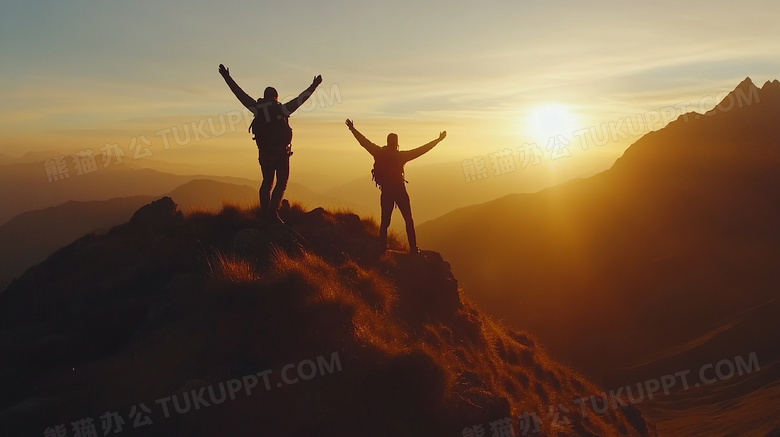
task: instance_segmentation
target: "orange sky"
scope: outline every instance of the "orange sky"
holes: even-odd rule
[[[704,111],[748,75],[758,84],[780,76],[779,41],[774,32],[780,9],[778,2],[660,2],[638,5],[614,1],[595,6],[556,1],[532,5],[514,1],[462,5],[440,2],[409,2],[367,3],[341,0],[320,5],[298,2],[154,2],[123,4],[82,2],[54,3],[45,8],[29,2],[5,6],[0,22],[0,154],[20,156],[29,151],[52,150],[66,154],[117,144],[129,156],[193,166],[205,173],[256,175],[255,150],[239,105],[216,71],[222,62],[250,95],[258,95],[268,85],[276,86],[282,97],[297,95],[317,73],[325,78],[317,94],[290,120],[295,131],[293,164],[298,171],[331,173],[345,180],[365,174],[369,161],[342,123],[348,116],[365,135],[380,144],[390,130],[399,134],[402,149],[421,145],[447,129],[447,140],[417,165],[468,159],[535,142],[545,151],[548,165],[554,150],[530,127],[552,103],[564,111],[546,115],[569,144],[570,157],[606,169],[642,132],[659,128],[684,111]],[[580,144],[586,133],[628,118],[643,122],[630,134],[612,132],[609,142],[585,148]],[[150,142],[148,152],[130,151],[131,144],[144,144]]]

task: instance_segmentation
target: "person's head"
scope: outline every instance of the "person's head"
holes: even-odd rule
[[[265,89],[263,99],[266,100],[277,100],[278,98],[278,93],[276,89],[270,86]]]
[[[387,137],[387,146],[392,148],[396,150],[398,150],[399,147],[398,142],[398,138],[397,134],[393,133],[389,133]]]

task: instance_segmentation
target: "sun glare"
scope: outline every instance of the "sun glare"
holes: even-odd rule
[[[536,142],[542,145],[547,143],[549,139],[558,135],[562,135],[570,140],[574,131],[578,129],[578,118],[567,106],[560,104],[547,104],[532,109],[526,118],[525,129],[525,134],[529,136],[531,140]]]

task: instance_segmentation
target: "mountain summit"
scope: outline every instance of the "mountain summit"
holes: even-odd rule
[[[649,133],[630,146],[607,173],[620,173],[622,177],[628,172],[645,174],[649,171],[669,170],[674,166],[682,166],[682,171],[722,168],[743,168],[752,169],[757,164],[769,162],[773,165],[780,161],[780,133],[776,127],[780,118],[780,81],[766,82],[762,88],[757,88],[749,77],[729,93],[712,109],[703,113],[691,112],[682,115],[662,129]]]
[[[0,294],[0,424],[14,435],[57,435],[72,429],[123,430],[121,435],[186,436],[460,436],[509,427],[541,436],[652,435],[648,425],[631,403],[611,408],[603,391],[570,369],[550,359],[528,334],[500,327],[463,298],[448,263],[431,250],[413,256],[394,249],[380,256],[375,250],[376,223],[352,214],[287,207],[280,212],[288,226],[262,225],[255,212],[226,206],[221,212],[182,214],[170,198],[162,198],[139,209],[130,220],[102,235],[86,235],[29,270]],[[403,249],[395,239],[390,247]]]
[[[767,81],[760,89],[756,86],[750,77],[746,77],[734,90],[730,92],[711,110],[704,113],[704,116],[711,116],[717,113],[726,113],[731,112],[737,109],[752,108],[744,110],[755,114],[766,111],[766,107],[770,105],[776,105],[780,99],[780,81],[776,80],[772,81]]]

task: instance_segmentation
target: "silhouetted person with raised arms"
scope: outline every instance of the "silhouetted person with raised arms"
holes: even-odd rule
[[[269,86],[265,89],[263,98],[255,100],[240,88],[230,75],[229,70],[224,65],[219,64],[219,72],[239,101],[253,113],[255,117],[249,129],[253,134],[258,147],[259,156],[258,160],[260,164],[263,178],[259,192],[259,197],[261,208],[264,218],[281,223],[278,212],[287,184],[289,176],[289,159],[292,154],[291,148],[292,132],[288,119],[313,93],[322,80],[321,76],[315,76],[311,85],[296,98],[284,104],[278,103],[278,94],[275,88]],[[276,184],[271,194],[271,188],[276,176]]]
[[[405,221],[407,236],[409,241],[410,253],[418,253],[414,224],[411,212],[410,201],[405,185],[404,172],[405,163],[419,157],[430,150],[445,138],[446,131],[441,132],[438,138],[420,147],[411,150],[399,151],[398,136],[394,133],[387,134],[387,146],[381,147],[371,142],[356,129],[352,121],[347,119],[346,124],[359,143],[374,157],[375,163],[372,172],[376,183],[380,188],[381,219],[379,239],[380,247],[383,251],[387,249],[387,233],[394,207],[397,205]]]

